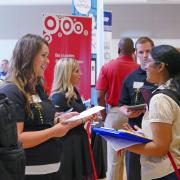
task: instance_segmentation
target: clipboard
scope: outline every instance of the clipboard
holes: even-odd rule
[[[128,106],[126,107],[130,110],[141,110],[146,108],[147,104],[137,104],[139,105],[134,105]]]
[[[119,130],[112,129],[110,128],[101,127],[99,128],[93,128],[93,132],[95,132],[97,134],[104,136],[108,136],[116,138],[120,140],[120,139],[132,141],[142,143],[147,143],[152,141],[152,140],[145,137],[139,133],[133,133],[133,132],[121,129]]]

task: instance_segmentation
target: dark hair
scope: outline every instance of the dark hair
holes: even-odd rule
[[[141,37],[138,39],[137,40],[135,44],[135,50],[137,48],[137,44],[143,44],[149,42],[150,43],[152,47],[154,47],[154,43],[153,40],[148,37],[144,36],[145,37]]]
[[[169,74],[169,78],[173,78],[172,83],[173,83],[172,86],[176,88],[180,93],[180,53],[177,49],[172,46],[168,45],[161,45],[154,47],[151,51],[151,55],[154,61],[158,63],[160,62],[165,63],[166,67],[167,70]]]
[[[118,54],[122,53],[124,55],[132,55],[133,52],[134,54],[134,44],[132,39],[128,37],[125,37],[121,38],[118,44]]]
[[[20,39],[19,39],[14,48],[9,69],[9,72],[7,76],[6,80],[15,84],[16,84],[24,96],[26,100],[26,109],[30,110],[29,105],[28,99],[29,95],[33,93],[35,90],[35,85],[38,81],[35,75],[33,64],[34,64],[34,59],[35,57],[41,49],[43,44],[46,44],[48,47],[48,42],[40,36],[38,35],[31,34],[27,34]]]

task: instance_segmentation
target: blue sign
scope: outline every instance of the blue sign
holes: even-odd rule
[[[111,31],[112,27],[112,12],[110,12],[104,11],[104,30],[107,31]]]

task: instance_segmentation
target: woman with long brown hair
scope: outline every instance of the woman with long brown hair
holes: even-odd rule
[[[59,170],[61,162],[60,158],[61,154],[61,146],[59,138],[63,136],[72,128],[82,123],[78,121],[72,123],[64,124],[60,122],[55,124],[58,119],[62,121],[79,113],[71,113],[55,117],[55,109],[48,97],[42,85],[41,80],[44,76],[44,72],[49,62],[48,56],[49,52],[48,43],[40,36],[31,34],[27,34],[18,41],[14,49],[8,74],[6,79],[6,83],[0,90],[7,95],[9,99],[17,105],[17,110],[16,115],[18,138],[22,143],[22,145],[25,150],[26,159],[25,176],[25,180],[56,180],[57,171]]]

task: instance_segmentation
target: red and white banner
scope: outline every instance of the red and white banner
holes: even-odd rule
[[[50,54],[49,57],[50,62],[47,69],[45,73],[45,86],[49,94],[53,80],[54,66],[56,61],[64,57],[72,57],[77,59],[81,61],[81,67],[82,75],[80,84],[79,89],[80,94],[86,99],[90,99],[91,69],[91,38],[92,26],[92,22],[91,18],[87,17],[73,16],[49,15],[45,14],[43,17],[43,36],[49,43]]]

